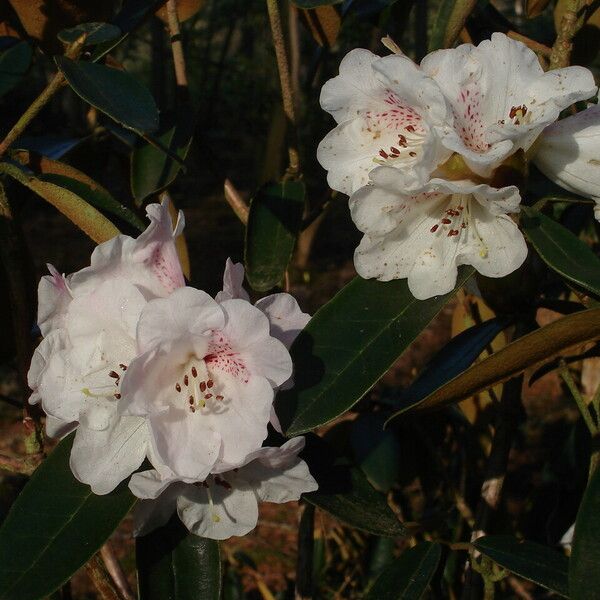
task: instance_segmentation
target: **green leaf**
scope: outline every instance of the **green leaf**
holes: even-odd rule
[[[523,231],[529,241],[546,264],[552,269],[569,281],[591,292],[600,297],[600,260],[585,243],[560,224],[533,208],[521,206],[522,215],[520,222]]]
[[[39,466],[16,500],[0,529],[0,600],[36,600],[49,595],[66,581],[99,550],[134,504],[135,498],[124,484],[108,495],[94,495],[89,487],[77,481],[71,473],[69,462],[74,433],[60,442],[45,461]]]
[[[574,600],[596,600],[600,598],[600,572],[598,568],[600,561],[600,469],[596,468],[590,480],[580,505],[576,521],[568,576],[570,597]]]
[[[141,134],[155,131],[158,126],[158,110],[150,92],[131,75],[120,70],[89,62],[76,62],[63,56],[56,56],[54,60],[71,87],[81,98],[125,127]]]
[[[387,493],[398,480],[401,466],[399,459],[400,455],[400,447],[394,431],[384,430],[385,418],[380,415],[365,412],[352,422],[350,438],[357,464],[366,476],[375,489]]]
[[[29,68],[32,57],[32,49],[29,43],[23,41],[15,44],[0,54],[0,97],[15,87]]]
[[[113,238],[120,233],[116,226],[96,209],[76,194],[69,190],[50,182],[42,180],[26,172],[19,165],[2,162],[0,166],[0,173],[4,173],[30,189],[54,206],[98,244]]]
[[[302,496],[305,500],[326,511],[343,522],[351,526],[380,536],[391,537],[397,537],[405,535],[405,529],[387,503],[386,496],[375,490],[357,467],[336,466],[329,469],[319,476],[311,469],[319,484],[319,490]]]
[[[389,420],[393,419],[402,414],[408,409],[429,410],[440,408],[472,396],[518,375],[526,369],[568,350],[574,346],[600,338],[600,308],[593,308],[562,317],[546,326],[519,338],[460,374],[420,401],[402,409],[393,415]]]
[[[86,34],[85,46],[89,46],[112,41],[120,37],[122,33],[120,29],[114,25],[108,23],[95,22],[81,23],[74,27],[60,31],[57,38],[64,43],[70,44],[78,40],[82,35]]]
[[[378,380],[426,326],[452,296],[454,292],[422,301],[416,300],[409,291],[406,280],[384,282],[355,278],[317,312],[292,345],[291,352],[295,367],[294,388],[279,393],[276,402],[277,413],[288,436],[303,433],[332,420],[351,408]],[[473,272],[472,268],[464,267],[459,270],[456,286],[460,287]]]
[[[146,142],[134,149],[131,158],[131,187],[133,195],[138,204],[151,195],[163,190],[172,183],[181,169],[181,165],[155,146]],[[194,120],[191,115],[191,108],[181,109],[176,123],[170,122],[156,135],[157,141],[171,152],[184,160],[186,157],[191,144],[194,126]]]
[[[480,552],[490,558],[499,565],[521,577],[535,583],[564,597],[569,597],[567,574],[570,560],[563,554],[551,548],[529,541],[520,541],[515,537],[507,535],[492,535],[479,538],[473,544]]]
[[[364,600],[420,600],[425,592],[438,566],[441,556],[441,547],[438,543],[422,542],[414,547],[404,551],[398,559],[384,570],[367,592]]]
[[[468,368],[503,329],[509,324],[509,320],[505,318],[495,318],[474,326],[460,333],[441,349],[427,365],[412,384],[401,393],[400,405],[402,412],[406,412],[412,406],[419,404],[423,399]]]
[[[430,39],[429,48],[429,52],[434,51],[445,47],[444,42],[446,31],[450,16],[452,13],[456,0],[442,0],[437,10],[437,15],[433,27]]]
[[[140,231],[144,230],[146,226],[143,220],[132,211],[113,198],[109,192],[90,177],[70,165],[25,151],[18,151],[11,155],[16,160],[36,173],[42,180],[62,187],[72,192],[93,206],[117,216]]]
[[[155,530],[147,535],[136,539],[136,558],[138,574],[139,600],[218,600],[221,592],[221,565],[218,542],[190,534],[175,515],[168,524]]]
[[[301,226],[305,197],[305,188],[303,182],[289,181],[288,182],[267,184],[260,189],[251,201],[245,240],[245,257],[246,275],[249,283],[256,291],[267,291],[279,284],[282,280],[292,255],[297,236]]]

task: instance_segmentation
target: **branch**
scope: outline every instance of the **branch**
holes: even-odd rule
[[[123,600],[108,575],[104,565],[100,558],[99,554],[95,554],[85,565],[85,569],[97,590],[102,600]]]
[[[243,199],[233,184],[229,179],[225,179],[224,186],[224,195],[226,200],[236,215],[244,225],[247,225],[249,212],[249,208],[247,204]]]
[[[551,51],[549,69],[553,69],[562,68],[568,66],[570,62],[570,58],[573,46],[573,38],[585,22],[585,17],[581,13],[585,6],[587,0],[570,0],[557,30],[557,37]]]
[[[291,127],[290,142],[288,149],[289,161],[289,166],[286,174],[290,177],[295,177],[299,175],[300,169],[299,153],[297,148],[296,129],[297,123],[294,103],[294,99],[289,66],[285,46],[285,41],[282,30],[281,17],[279,9],[278,0],[266,0],[272,35],[276,56],[282,95],[284,112]]]
[[[180,27],[177,10],[177,0],[168,0],[166,5],[169,33],[175,73],[176,81],[178,87],[188,89],[188,84],[186,69],[186,64],[183,49]]]
[[[134,596],[128,581],[110,543],[108,541],[101,547],[100,554],[106,568],[120,594],[124,600],[134,600]]]

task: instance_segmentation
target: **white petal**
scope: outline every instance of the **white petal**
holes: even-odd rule
[[[137,328],[137,339],[139,348],[141,352],[160,347],[170,351],[180,351],[186,353],[191,349],[195,349],[197,356],[204,356],[208,345],[210,331],[214,329],[222,329],[225,322],[223,311],[217,303],[205,292],[189,287],[184,287],[173,292],[168,298],[151,300],[143,309]],[[189,345],[185,346],[181,340],[189,340]],[[174,362],[179,360],[178,356],[173,358]],[[186,357],[182,355],[181,360]]]
[[[594,105],[589,108],[574,115],[561,120],[545,129],[535,150],[533,159],[537,167],[550,179],[567,190],[595,199],[600,199],[600,106]]]
[[[220,303],[221,301],[238,298],[249,301],[249,294],[243,289],[244,273],[244,267],[242,263],[235,263],[229,258],[227,258],[223,279],[223,290],[216,295],[215,300]]]
[[[289,294],[285,293],[277,293],[265,297],[257,301],[255,306],[267,316],[270,324],[270,335],[280,341],[289,349],[297,336],[308,323],[311,318],[309,314],[303,312],[300,308],[295,298]]]
[[[52,265],[47,264],[50,274],[42,277],[38,286],[38,311],[37,322],[41,332],[45,337],[53,329],[64,327],[64,317],[68,306],[72,298],[71,293],[68,287],[68,282]]]
[[[218,485],[211,485],[210,490],[212,506],[205,488],[188,485],[185,491],[177,500],[177,509],[180,518],[190,531],[196,535],[213,539],[222,540],[234,536],[243,536],[256,526],[258,518],[258,505],[255,493],[250,490],[243,490],[234,488],[230,490]]]
[[[128,486],[134,495],[138,498],[146,500],[158,498],[175,480],[174,477],[170,478],[163,478],[158,471],[153,469],[134,473],[131,477]]]
[[[380,90],[382,86],[375,76],[371,66],[379,57],[367,50],[358,48],[349,52],[340,63],[339,76],[329,80],[322,88],[320,99],[321,107],[332,115],[338,123],[354,117],[357,110],[361,110],[371,102],[372,93],[376,90]]]
[[[103,431],[95,431],[80,426],[77,430],[72,450],[70,463],[73,473],[78,480],[91,486],[92,491],[97,494],[105,494],[111,491],[141,465],[146,455],[148,433],[144,419],[136,417],[125,417],[117,418],[116,414],[112,425]]]
[[[138,537],[146,535],[155,529],[164,525],[168,522],[175,511],[177,506],[177,498],[185,489],[186,485],[178,482],[168,486],[168,487],[159,497],[154,500],[142,500],[137,502],[134,508],[133,516],[134,520],[134,536]]]
[[[45,419],[45,423],[46,433],[48,437],[57,438],[62,438],[67,435],[77,427],[77,423],[69,423],[51,416],[47,415]]]
[[[53,330],[42,340],[35,350],[31,360],[30,367],[27,376],[29,387],[35,391],[38,389],[40,379],[44,371],[51,356],[56,353],[69,347],[68,336],[64,330]],[[39,401],[39,397],[36,397],[36,401]],[[30,400],[30,403],[35,403]]]

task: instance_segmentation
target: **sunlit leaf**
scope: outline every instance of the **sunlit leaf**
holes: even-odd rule
[[[136,500],[124,484],[108,495],[97,495],[92,493],[90,487],[75,480],[70,469],[69,460],[74,433],[60,443],[37,469],[15,502],[0,529],[0,600],[38,600],[50,594],[67,580],[98,551],[133,505]]]
[[[450,404],[471,396],[519,374],[529,367],[533,366],[573,347],[600,338],[600,308],[593,308],[563,317],[537,330],[518,339],[465,371],[416,404],[412,404],[409,408],[420,410],[430,410]],[[408,409],[397,411],[392,419],[403,413]]]
[[[4,173],[30,189],[54,206],[97,243],[101,243],[118,235],[119,231],[113,223],[79,196],[71,191],[53,183],[38,178],[26,172],[18,166],[4,162],[0,164],[0,173]]]
[[[190,534],[176,516],[167,524],[136,540],[136,557],[139,591],[139,600],[219,600],[221,589],[221,565],[218,542]]]
[[[507,535],[492,535],[479,538],[474,542],[474,546],[482,553],[504,568],[527,580],[531,581],[564,597],[569,597],[568,580],[567,574],[569,565],[569,559],[559,551],[530,541],[520,541],[515,537]]]
[[[567,229],[552,219],[532,208],[523,206],[522,209],[521,226],[524,233],[537,252],[547,265],[569,281],[588,290],[594,294],[600,296],[600,260],[591,250],[588,246]]]
[[[122,71],[102,65],[89,62],[77,62],[58,55],[55,59],[57,65],[64,75],[72,89],[84,100],[125,127],[142,134],[154,131],[158,128],[158,110],[150,92],[131,75]]]
[[[279,393],[276,401],[277,413],[288,436],[303,433],[332,420],[349,409],[374,385],[452,296],[454,292],[422,301],[416,300],[409,290],[406,280],[386,282],[356,278],[345,287],[316,313],[292,346],[291,352],[295,367],[295,388]],[[456,285],[460,287],[474,271],[470,268],[460,268]]]
[[[249,283],[256,291],[268,291],[281,282],[291,259],[297,236],[301,225],[305,199],[305,188],[303,183],[298,181],[287,181],[289,182],[267,184],[260,189],[251,201],[245,240],[245,257],[246,275]]]
[[[422,542],[413,547],[406,550],[389,566],[381,573],[367,592],[363,600],[421,600],[438,566],[441,556],[441,547],[438,543]]]

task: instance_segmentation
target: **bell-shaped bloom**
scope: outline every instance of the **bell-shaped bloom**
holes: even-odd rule
[[[507,214],[519,211],[520,196],[516,187],[494,188],[469,181],[448,181],[434,178],[421,187],[410,191],[404,190],[402,173],[393,168],[381,167],[371,173],[371,183],[354,194],[350,200],[351,215],[358,229],[365,234],[354,254],[354,262],[360,276],[386,281],[408,277],[408,285],[415,298],[424,299],[451,291],[455,287],[458,265],[471,265],[484,275],[490,277],[502,277],[517,269],[526,258],[527,248],[524,238],[517,226]]]
[[[545,129],[538,144],[535,146],[533,160],[538,168],[550,179],[565,189],[593,199],[597,202],[595,210],[596,219],[600,220],[600,106],[594,105],[585,110],[557,122]]]
[[[151,300],[142,310],[137,329],[137,343],[140,354],[130,363],[121,385],[123,414],[143,417],[148,421],[153,466],[163,474],[168,470],[184,481],[203,481],[211,471],[233,469],[244,463],[248,454],[259,448],[266,436],[275,389],[289,379],[292,373],[291,357],[283,344],[271,335],[269,321],[263,313],[246,300],[230,299],[218,303],[205,293],[191,288],[180,288],[166,298]]]
[[[392,55],[382,58],[364,49],[355,49],[346,55],[340,64],[338,76],[328,81],[323,87],[320,99],[322,108],[331,114],[338,124],[319,144],[317,154],[318,161],[328,172],[327,179],[331,188],[349,195],[367,183],[369,171],[383,165],[414,171],[420,179],[426,178],[452,152],[442,147],[432,128],[444,126],[451,117],[449,108],[437,84],[406,56]]]
[[[144,535],[167,522],[176,510],[181,520],[192,533],[200,536],[220,540],[244,535],[256,527],[258,516],[258,505],[260,501],[278,503],[298,500],[302,494],[316,490],[318,486],[304,461],[297,457],[304,446],[304,438],[298,437],[290,440],[280,447],[263,447],[250,454],[242,466],[233,470],[211,475],[201,482],[185,483],[174,478],[165,478],[156,471],[147,471],[133,474],[129,486],[137,497],[143,500],[137,504],[135,515],[135,536]]]
[[[149,299],[168,295],[173,289],[185,284],[176,253],[175,239],[184,223],[181,215],[174,231],[167,204],[147,207],[151,225],[136,239],[121,235],[98,246],[92,255],[91,266],[64,278],[50,265],[50,275],[41,279],[38,294],[38,323],[44,338],[34,353],[28,376],[29,385],[33,391],[30,402],[40,402],[47,416],[47,433],[52,436],[62,436],[77,427],[71,458],[71,467],[76,477],[91,486],[95,493],[107,493],[141,464],[147,453],[147,430],[145,420],[137,416],[122,417],[118,411],[122,378],[130,362],[138,353],[136,338],[137,324],[143,308]]]
[[[544,72],[534,52],[520,42],[511,39],[501,33],[494,33],[490,40],[485,40],[477,46],[466,44],[453,49],[435,51],[424,58],[421,64],[422,70],[436,81],[452,109],[453,121],[446,124],[441,133],[445,147],[463,156],[470,170],[485,178],[510,155],[520,149],[527,150],[546,127],[557,119],[562,110],[575,102],[592,97],[597,91],[593,76],[588,69],[576,66]]]

